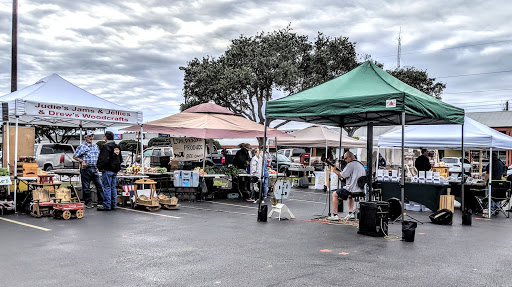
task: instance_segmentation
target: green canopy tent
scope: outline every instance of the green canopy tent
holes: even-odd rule
[[[266,106],[266,120],[277,119],[297,121],[343,127],[353,127],[368,126],[368,162],[372,162],[373,132],[373,126],[401,125],[404,127],[406,123],[412,125],[453,124],[464,125],[464,110],[447,104],[428,95],[404,83],[390,75],[371,62],[367,61],[351,71],[339,77],[307,90],[268,102]],[[401,176],[401,191],[402,209],[404,206],[404,176]],[[404,173],[404,148],[402,144],[402,173]],[[372,165],[368,163],[368,174],[372,176]],[[402,142],[405,137],[402,133]]]

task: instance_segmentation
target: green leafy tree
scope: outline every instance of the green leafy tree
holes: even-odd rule
[[[437,99],[442,99],[442,91],[446,88],[446,84],[441,82],[437,82],[435,78],[430,78],[426,70],[418,69],[414,67],[403,67],[403,68],[392,70],[387,70],[388,73],[397,78],[403,82],[421,91],[424,93],[434,97]]]
[[[130,151],[133,153],[135,153],[137,151],[138,143],[136,140],[131,140],[123,140],[119,142],[119,146],[122,151]]]
[[[106,142],[102,140],[99,141],[95,143],[98,145],[99,149],[101,149]]]
[[[156,137],[149,140],[148,145],[150,147],[157,144],[156,143],[162,144],[160,143],[163,143],[169,145],[171,145],[171,138],[169,137]]]
[[[286,28],[268,33],[262,32],[250,37],[242,35],[238,38],[233,40],[227,50],[218,57],[206,56],[201,59],[195,58],[188,62],[186,67],[179,67],[184,73],[184,102],[180,107],[182,111],[194,105],[211,101],[253,121],[263,124],[265,120],[263,113],[266,102],[272,99],[275,94],[293,94],[320,84],[335,78],[355,68],[360,64],[356,50],[356,43],[352,42],[346,37],[338,37],[332,38],[319,32],[313,42],[309,41],[308,37],[294,33],[289,24]],[[439,97],[445,85],[441,83],[436,83],[435,79],[429,78],[426,72],[412,68],[406,68],[391,73],[406,83],[423,91],[432,96]],[[345,128],[351,136],[358,128]],[[372,59],[370,55],[361,55],[362,60]],[[289,121],[285,121],[274,127],[282,125]],[[384,65],[377,63],[380,67]]]
[[[34,125],[36,138],[39,140],[48,139],[52,143],[68,143],[70,139],[74,138],[79,134],[80,130],[78,128],[66,127],[51,126],[41,125]]]

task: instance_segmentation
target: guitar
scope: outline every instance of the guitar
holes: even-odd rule
[[[332,167],[336,167],[334,168],[339,172],[341,172],[341,170],[332,162],[328,159],[324,159],[323,162],[324,162],[328,165]]]

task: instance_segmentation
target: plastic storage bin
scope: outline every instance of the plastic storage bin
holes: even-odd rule
[[[196,171],[176,170],[178,171],[174,171],[174,186],[177,187],[198,187],[199,185],[199,173],[200,172]]]

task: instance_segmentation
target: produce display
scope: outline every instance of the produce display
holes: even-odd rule
[[[141,171],[142,169],[143,168],[139,165],[135,164],[131,166],[126,168],[126,172],[129,173],[137,173]]]
[[[0,176],[8,176],[9,174],[8,170],[3,168],[0,168]]]

